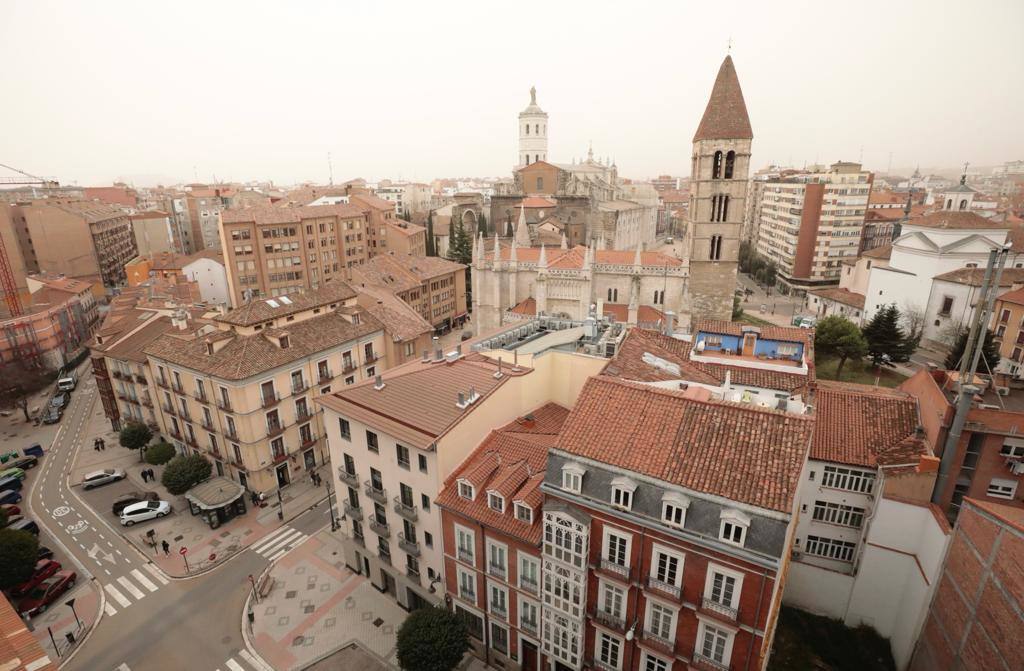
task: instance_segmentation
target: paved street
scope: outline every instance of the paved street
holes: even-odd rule
[[[241,631],[244,602],[250,587],[248,575],[260,575],[270,561],[308,535],[314,534],[329,521],[326,504],[297,517],[259,542],[208,573],[187,579],[173,579],[127,541],[109,512],[108,494],[96,498],[106,507],[93,511],[82,499],[79,486],[68,486],[76,450],[92,451],[92,437],[87,429],[91,414],[101,412],[91,375],[85,375],[75,393],[51,448],[39,466],[28,499],[33,515],[82,567],[79,584],[93,577],[101,597],[92,601],[100,621],[65,666],[71,671],[158,671],[166,669],[264,671],[268,668],[246,651]]]

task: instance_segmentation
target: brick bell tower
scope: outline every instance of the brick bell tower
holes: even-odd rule
[[[753,136],[742,92],[731,56],[727,55],[721,65],[706,108],[693,140],[688,226],[690,270],[689,289],[691,323],[704,319],[730,320],[737,273],[739,244],[746,196],[750,154]]]

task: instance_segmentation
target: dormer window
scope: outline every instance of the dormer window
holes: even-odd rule
[[[662,521],[671,526],[682,528],[685,524],[686,513],[690,503],[688,498],[680,494],[673,492],[669,492],[664,495],[662,499]]]
[[[730,509],[725,511],[721,514],[720,539],[726,542],[740,546],[744,546],[746,533],[751,521],[749,517],[743,513],[737,510]]]
[[[279,345],[281,349],[287,349],[289,346],[289,337],[285,335],[279,337]]]
[[[214,346],[212,342],[208,342],[206,343],[207,353],[209,355],[213,355],[214,353]]]
[[[582,479],[585,473],[585,469],[578,464],[573,463],[563,466],[562,471],[562,489],[576,493],[581,493],[582,485]]]
[[[625,509],[631,509],[634,494],[636,487],[636,483],[626,478],[618,477],[612,480],[612,494],[611,501],[613,506]]]
[[[532,508],[521,502],[516,502],[514,505],[514,513],[517,520],[524,522],[528,524],[532,524],[532,520],[533,512]]]
[[[488,507],[493,510],[499,513],[503,513],[504,509],[504,497],[497,493],[492,491],[493,492],[488,492]]]
[[[464,480],[458,480],[458,493],[460,497],[472,501],[475,497],[475,489],[472,484]]]

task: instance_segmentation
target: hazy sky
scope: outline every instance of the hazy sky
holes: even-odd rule
[[[538,88],[538,103],[550,114],[550,159],[564,163],[584,154],[592,138],[596,155],[615,157],[622,175],[641,178],[664,173],[688,174],[690,143],[729,39],[754,129],[754,166],[858,159],[874,170],[911,166],[991,165],[1024,157],[1024,4],[1021,0],[703,3],[688,2],[363,2],[53,2],[3,0],[0,4],[0,91],[0,162],[68,183],[101,184],[123,176],[143,185],[159,180],[220,180],[328,181],[327,152],[333,155],[334,179],[507,175],[516,157],[516,114],[528,104],[531,84]]]

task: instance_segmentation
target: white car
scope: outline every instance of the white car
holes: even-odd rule
[[[128,506],[123,509],[120,515],[120,521],[123,526],[131,526],[138,522],[145,521],[165,516],[171,512],[171,507],[169,503],[165,501],[143,501]]]

